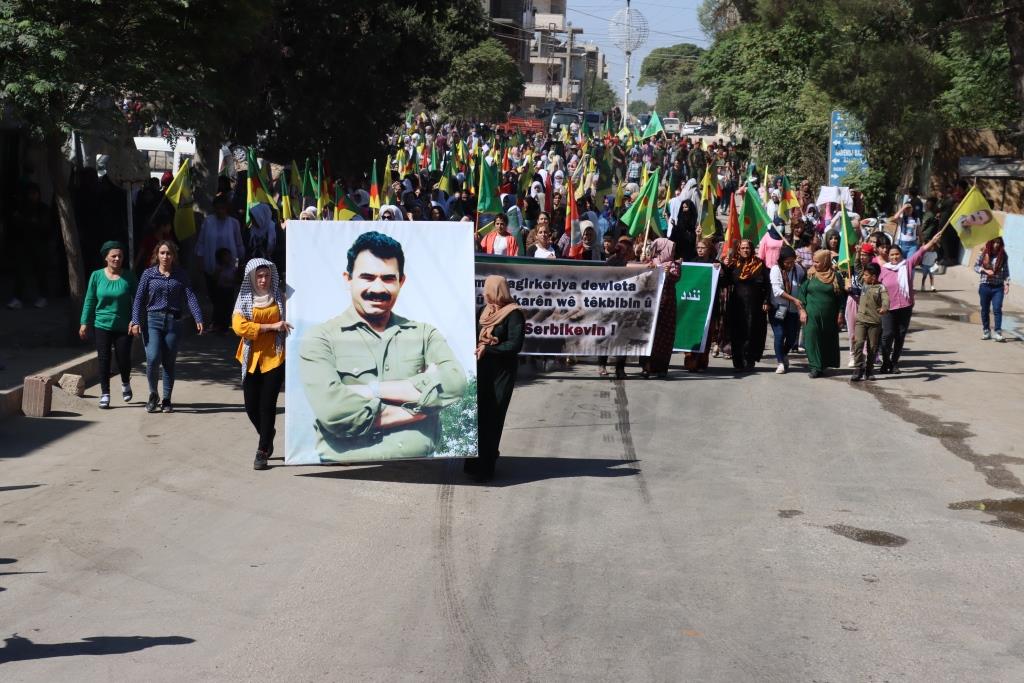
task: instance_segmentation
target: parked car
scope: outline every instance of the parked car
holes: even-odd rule
[[[680,133],[683,135],[698,135],[702,125],[700,122],[688,122],[681,127]]]
[[[679,134],[681,130],[680,120],[677,118],[668,117],[662,120],[663,129],[666,135]]]
[[[600,129],[604,122],[604,116],[601,112],[591,111],[587,111],[584,116],[587,123],[591,130],[594,131]]]
[[[706,136],[715,135],[719,132],[719,127],[716,121],[711,123],[704,124],[698,129],[697,134]]]

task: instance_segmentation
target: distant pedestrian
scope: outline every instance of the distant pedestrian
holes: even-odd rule
[[[186,305],[193,318],[198,332],[202,334],[204,328],[201,309],[183,268],[178,265],[178,253],[176,245],[170,241],[163,241],[158,244],[153,256],[153,265],[143,272],[140,278],[132,309],[130,332],[133,336],[142,334],[145,342],[149,395],[146,406],[146,412],[174,412],[171,400],[175,376],[175,364],[181,331],[181,319]],[[158,384],[162,366],[163,400],[158,404]],[[141,324],[145,313],[145,326]]]
[[[129,333],[133,301],[136,293],[137,283],[135,276],[125,266],[127,255],[123,245],[115,241],[108,241],[102,245],[100,252],[107,265],[93,272],[90,277],[84,299],[80,323],[79,335],[84,341],[87,337],[89,328],[93,328],[98,360],[101,394],[98,407],[105,409],[110,406],[111,348],[116,359],[122,384],[122,398],[127,404],[133,397],[130,382],[132,340]]]
[[[466,460],[464,466],[465,472],[480,482],[493,478],[504,424],[518,372],[518,357],[524,341],[525,316],[512,296],[506,279],[501,276],[493,275],[487,277],[484,284],[485,305],[479,316],[479,332],[476,353],[478,369],[479,458]]]
[[[240,289],[232,315],[232,329],[241,338],[235,355],[242,367],[242,382],[245,410],[259,437],[253,468],[259,470],[268,469],[268,458],[273,455],[277,401],[285,378],[284,353],[285,338],[293,327],[285,320],[285,310],[277,268],[270,260],[256,257],[247,263]]]
[[[204,274],[207,294],[212,303],[216,292],[217,253],[220,248],[228,249],[236,266],[245,258],[245,247],[242,239],[239,221],[230,215],[230,201],[225,195],[218,195],[214,200],[214,213],[205,217],[196,243],[195,252],[200,261],[200,266]],[[211,323],[211,331],[227,328],[230,322],[230,310],[218,310]]]
[[[996,237],[986,243],[975,264],[975,270],[980,276],[979,292],[983,330],[982,340],[994,339],[999,342],[1005,341],[1002,332],[1002,307],[1004,296],[1009,292],[1010,276],[1007,254],[1001,237]],[[994,336],[991,332],[990,319],[990,308],[994,318],[995,325]]]

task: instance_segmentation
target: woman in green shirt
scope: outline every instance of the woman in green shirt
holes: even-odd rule
[[[128,332],[137,282],[131,271],[123,267],[125,256],[125,249],[118,241],[107,241],[101,248],[101,255],[107,264],[104,268],[94,271],[90,276],[84,300],[79,335],[84,341],[87,337],[89,328],[93,326],[98,358],[101,392],[99,407],[103,409],[110,407],[111,348],[113,348],[122,382],[122,397],[125,402],[130,402],[133,397],[129,381],[131,365],[131,348],[132,340]]]

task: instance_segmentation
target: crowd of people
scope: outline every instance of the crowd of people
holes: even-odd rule
[[[913,311],[916,274],[935,291],[933,268],[959,262],[959,243],[952,230],[942,230],[963,187],[924,200],[909,191],[892,217],[870,217],[854,190],[844,211],[838,203],[817,204],[806,179],[795,185],[796,206],[782,206],[789,181],[782,175],[761,179],[736,145],[724,142],[610,135],[587,137],[572,129],[553,134],[492,133],[483,128],[440,125],[422,119],[389,140],[391,155],[383,177],[396,180],[373,189],[366,178],[332,183],[329,198],[292,196],[300,221],[337,217],[343,195],[348,219],[474,222],[479,254],[593,261],[626,268],[661,268],[672,285],[686,262],[713,264],[719,273],[706,349],[685,354],[682,368],[695,374],[707,370],[711,358],[728,359],[736,373],[750,373],[763,358],[770,327],[775,373],[786,374],[793,354],[805,354],[810,378],[821,377],[842,364],[840,333],[847,330],[850,380],[873,380],[877,374],[898,374]],[[279,193],[272,197],[278,206],[246,206],[244,174],[235,182],[221,177],[219,191],[196,236],[179,242],[172,227],[173,215],[152,186],[139,194],[136,211],[150,216],[140,228],[135,255],[113,240],[99,249],[104,265],[91,275],[81,322],[82,339],[93,329],[102,375],[100,407],[109,407],[111,355],[120,366],[123,400],[132,401],[126,356],[131,334],[145,337],[149,412],[171,412],[175,362],[183,318],[190,314],[198,331],[238,334],[246,411],[260,438],[254,467],[264,469],[273,450],[274,410],[284,373],[284,338],[288,331],[283,297],[285,206]],[[515,381],[524,323],[506,284],[488,279],[478,347],[481,384],[481,421],[498,439]],[[1005,248],[998,238],[985,245],[976,262],[985,339],[1002,340],[1001,304],[1010,282]],[[672,286],[664,287],[650,356],[637,359],[642,378],[666,378],[671,364],[676,309]],[[757,192],[771,221],[760,238],[728,241],[722,223],[750,191]],[[658,207],[666,229],[651,224],[638,233],[621,220],[641,194],[642,185],[654,174],[661,176]],[[501,164],[498,189],[501,210],[478,211],[480,164]],[[492,476],[498,441],[480,445],[486,457],[467,471],[477,477]],[[209,325],[185,268],[191,258],[205,285]],[[597,359],[598,374],[605,375],[612,360],[616,378],[626,378],[627,357]],[[840,214],[848,216],[856,239],[843,247],[839,231]],[[708,172],[715,192],[709,204],[697,184]],[[372,190],[380,192],[380,207],[370,208]],[[301,186],[274,180],[270,187]]]

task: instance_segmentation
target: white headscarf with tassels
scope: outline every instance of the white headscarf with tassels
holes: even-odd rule
[[[273,301],[277,304],[281,320],[285,320],[285,307],[284,300],[281,294],[279,275],[275,264],[265,258],[255,258],[248,261],[246,265],[244,275],[239,293],[234,306],[234,311],[240,313],[248,322],[253,320],[253,308],[269,306]],[[266,302],[256,300],[264,298],[256,296],[253,281],[256,269],[267,267],[271,272],[271,283]],[[242,380],[246,375],[251,356],[252,340],[243,337]],[[275,349],[278,354],[283,354],[286,334],[283,330],[276,334]]]

